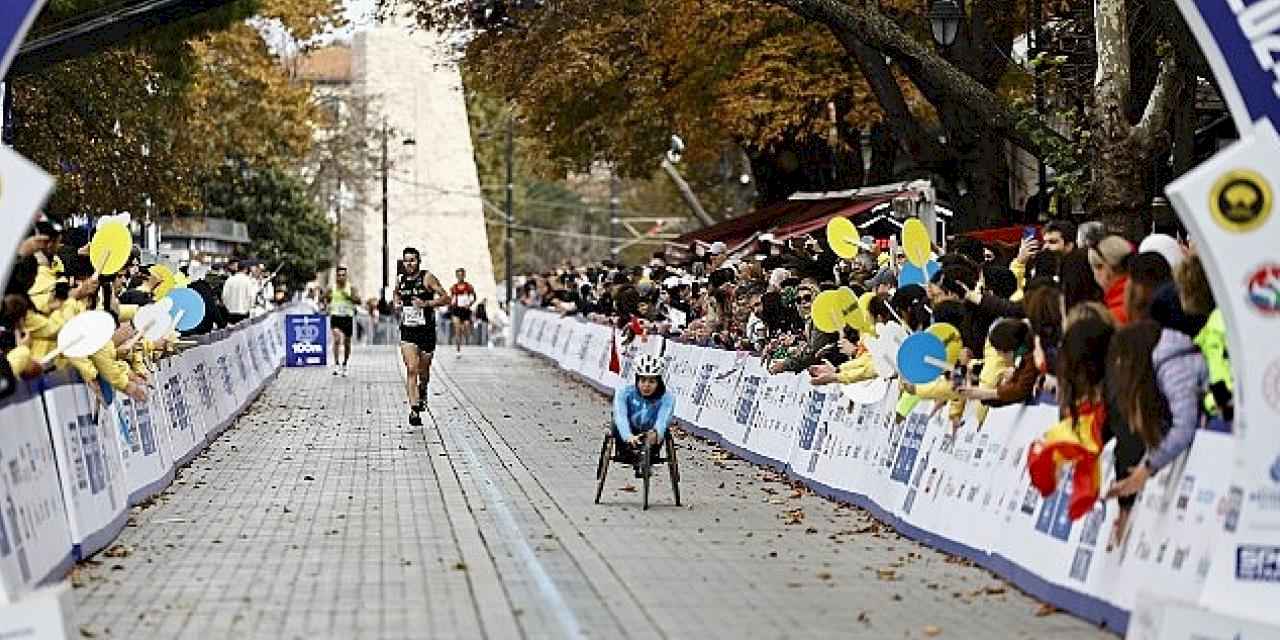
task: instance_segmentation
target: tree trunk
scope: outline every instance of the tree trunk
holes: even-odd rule
[[[885,184],[893,181],[899,143],[895,138],[891,127],[882,122],[874,125],[871,130],[871,149],[872,153],[869,173],[866,181],[868,185],[876,185]]]
[[[934,52],[931,45],[920,41],[883,13],[872,2],[847,3],[841,0],[768,0],[803,17],[825,25],[841,38],[847,35],[873,49],[894,59],[913,81],[923,90],[927,87],[977,115],[993,131],[1032,153],[1041,156],[1045,155],[1045,141],[1066,142],[1061,135],[1043,123],[1031,123],[1020,126],[1020,118],[990,89]]]
[[[1095,24],[1098,58],[1092,117],[1094,150],[1088,207],[1113,230],[1134,239],[1142,235],[1150,218],[1151,178],[1154,161],[1168,141],[1165,130],[1182,87],[1182,76],[1172,56],[1165,57],[1137,125],[1130,122],[1131,62],[1126,0],[1098,0]]]

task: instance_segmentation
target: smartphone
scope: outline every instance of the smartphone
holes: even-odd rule
[[[968,374],[966,365],[958,364],[951,370],[951,377],[952,387],[957,389],[964,386]]]
[[[977,387],[979,384],[979,380],[981,372],[981,361],[972,361],[969,366],[969,386]]]
[[[1025,226],[1022,235],[1023,239],[1035,239],[1038,233],[1037,228],[1033,226]]]

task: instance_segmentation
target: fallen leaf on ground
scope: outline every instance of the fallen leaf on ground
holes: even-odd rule
[[[942,629],[934,625],[926,625],[923,629],[923,633],[927,636],[932,637],[940,635],[942,633]]]
[[[102,554],[107,557],[116,558],[128,557],[132,552],[130,548],[122,544],[112,545]]]
[[[633,485],[626,485],[618,490],[625,492],[633,493],[637,491],[637,487]]]
[[[1057,608],[1048,603],[1042,603],[1035,613],[1035,617],[1046,617],[1052,615],[1057,612]]]
[[[880,569],[876,571],[877,577],[881,580],[894,580],[896,577],[896,571],[892,569]]]

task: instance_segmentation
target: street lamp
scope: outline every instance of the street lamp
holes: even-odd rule
[[[927,13],[933,39],[940,47],[949,47],[953,45],[959,32],[961,22],[964,18],[963,8],[958,0],[931,0]]]
[[[380,301],[383,308],[388,304],[387,295],[390,280],[389,273],[390,258],[389,247],[388,181],[389,175],[388,140],[390,133],[389,127],[384,119],[381,129],[381,176],[382,198],[382,283]],[[407,136],[401,143],[405,146],[416,146],[416,139]]]

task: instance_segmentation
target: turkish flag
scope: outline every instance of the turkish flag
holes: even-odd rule
[[[617,341],[616,332],[615,330],[611,336],[611,346],[609,363],[608,368],[610,372],[617,374],[621,374],[621,366],[620,359],[617,347]]]

